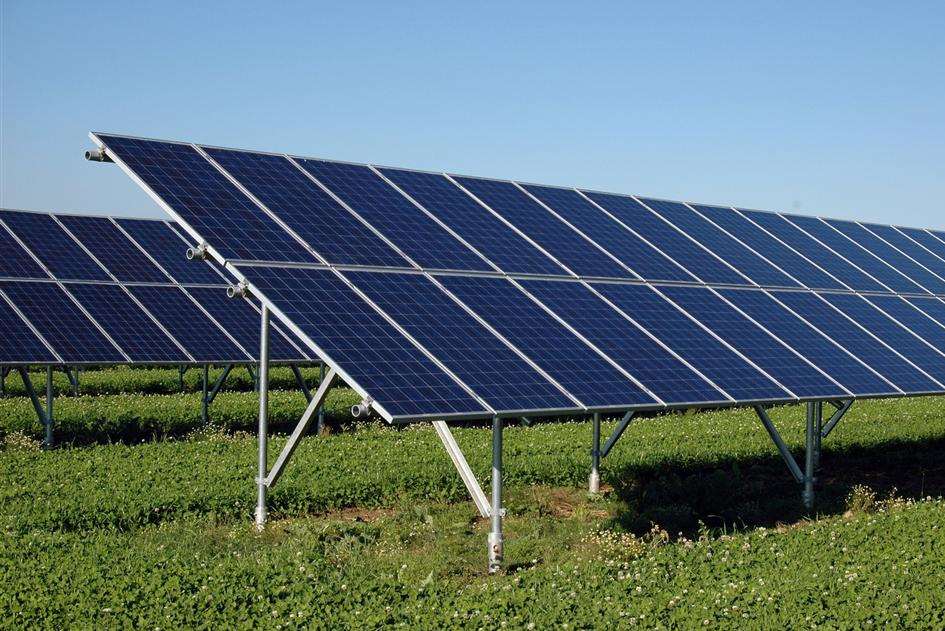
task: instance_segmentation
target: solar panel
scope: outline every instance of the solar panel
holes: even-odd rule
[[[136,219],[116,219],[117,224],[153,259],[178,283],[211,284],[219,284],[228,282],[211,265],[201,261],[190,261],[186,259],[185,252],[189,244],[176,232],[163,221]]]
[[[196,300],[211,317],[232,335],[237,341],[254,359],[258,361],[261,331],[260,325],[261,317],[260,312],[246,299],[230,299],[223,288],[189,287],[185,290]],[[295,362],[306,359],[289,341],[275,325],[270,327],[269,351],[271,361],[282,362]]]
[[[796,312],[826,335],[839,343],[907,393],[926,393],[941,390],[940,386],[892,351],[879,343],[829,304],[811,292],[783,292],[772,292],[775,297]]]
[[[464,415],[487,416],[489,412],[459,384],[424,354],[331,271],[322,270],[262,267],[239,267],[240,273],[325,354],[355,383],[363,387],[392,418],[431,416],[439,418]]]
[[[763,259],[757,254],[718,228],[683,203],[641,198],[641,202],[739,271],[759,285],[790,287],[800,287],[798,283]]]
[[[315,251],[330,263],[403,267],[409,267],[410,263],[308,177],[285,156],[203,147],[210,156],[233,176]]]
[[[690,204],[693,208],[756,252],[760,254],[783,270],[789,272],[791,276],[807,287],[825,289],[845,289],[844,285],[789,247],[733,209],[706,205]]]
[[[51,215],[38,213],[14,211],[4,211],[3,221],[58,279],[73,280],[98,280],[107,281],[111,279],[106,271],[87,254],[72,237],[67,234]],[[48,277],[45,273],[37,277]]]
[[[577,282],[528,280],[521,283],[527,290],[634,377],[652,393],[666,404],[682,404],[696,402],[704,404],[730,402],[721,391],[648,335],[640,328],[582,284]]]
[[[185,144],[139,140],[115,136],[99,136],[148,188],[206,240],[214,244],[226,259],[309,262],[317,261],[310,253],[218,171],[193,147]]]
[[[945,304],[940,299],[934,298],[929,298],[907,297],[907,301],[922,311],[941,325],[945,327]]]
[[[252,359],[223,334],[223,330],[212,321],[202,310],[195,305],[181,288],[166,286],[133,286],[128,289],[161,324],[188,352],[198,362],[221,363],[246,361]]]
[[[387,168],[380,168],[383,175],[444,223],[506,273],[563,275],[567,273],[563,268],[469,196],[443,175]]]
[[[888,289],[830,250],[791,223],[781,215],[768,212],[744,210],[739,209],[740,213],[797,251],[843,283],[849,288],[860,291],[873,291],[888,292]]]
[[[632,274],[590,242],[554,216],[512,183],[478,178],[456,177],[458,183],[540,246],[577,275],[605,277],[634,278]]]
[[[509,281],[499,278],[443,276],[438,279],[462,301],[530,358],[587,407],[592,408],[627,408],[645,406],[657,407],[658,403],[641,388],[589,347],[552,316],[531,300]]]
[[[348,278],[373,301],[492,407],[497,411],[569,409],[573,411],[581,409],[557,387],[506,345],[483,325],[461,308],[428,278],[414,274],[395,274],[379,272],[347,273]]]
[[[864,296],[868,301],[940,351],[945,350],[945,326],[939,324],[921,310],[904,299],[896,296]]]
[[[931,287],[923,282],[921,284],[935,293],[942,294],[945,284],[941,279],[945,276],[945,262],[936,256],[931,254],[897,229],[890,226],[871,224],[860,224],[866,229],[886,242],[927,270],[935,274],[934,280],[931,281],[935,287]],[[916,279],[922,278],[922,273],[928,273],[924,270],[917,275],[911,275]],[[911,274],[906,268],[897,265],[897,268]],[[905,265],[910,266],[911,261]]]
[[[86,249],[120,281],[135,282],[168,283],[170,279],[107,218],[99,217],[59,215],[58,219]]]
[[[43,342],[0,294],[0,364],[37,363],[35,362],[54,363],[59,361]]]
[[[492,270],[489,265],[369,168],[365,166],[314,160],[298,160],[300,165],[421,266],[429,268],[472,270]]]
[[[661,292],[689,313],[787,389],[802,398],[842,397],[849,394],[808,362],[736,310],[707,288],[675,286],[660,287]]]
[[[105,336],[79,308],[59,285],[51,282],[7,281],[0,284],[0,289],[48,342],[65,362],[71,364],[121,363],[127,361],[124,355]]]
[[[882,270],[890,269],[900,273],[896,278],[903,277],[907,278],[912,283],[905,283],[896,290],[901,291],[914,291],[936,293],[945,293],[945,282],[916,263],[862,226],[854,222],[835,220],[824,220],[861,247],[874,255],[875,259],[883,262]],[[911,290],[905,288],[915,285]]]
[[[896,227],[896,229],[920,245],[928,252],[934,255],[937,259],[945,261],[945,242],[935,237],[931,231],[912,228]]]
[[[49,276],[42,268],[16,240],[0,222],[0,272],[0,277],[19,278],[48,278]]]
[[[133,362],[150,363],[170,362],[187,364],[190,360],[185,354],[168,336],[128,295],[122,288],[116,285],[71,283],[65,287],[94,319],[125,352]]]
[[[588,197],[612,214],[619,220],[670,257],[704,282],[743,285],[749,284],[745,277],[735,271],[632,198],[625,196],[584,191]]]
[[[650,280],[693,281],[698,280],[665,255],[628,230],[576,191],[571,189],[531,185],[523,185],[525,189],[621,261],[642,278]]]
[[[594,287],[658,338],[667,346],[694,366],[737,401],[766,400],[789,400],[794,397],[780,386],[700,327],[650,287],[635,285],[598,283]]]

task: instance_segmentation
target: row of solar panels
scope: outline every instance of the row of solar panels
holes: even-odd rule
[[[188,244],[170,224],[160,221],[65,215],[4,210],[0,212],[0,364],[80,364],[239,363],[256,361],[259,345],[259,309],[248,301],[227,299],[225,278],[208,263],[188,262],[183,254]],[[274,361],[301,362],[309,358],[277,329],[272,344]]]
[[[306,345],[332,365],[388,419],[471,417],[580,410],[619,410],[945,392],[945,303],[931,294],[945,294],[945,243],[930,232],[639,199],[631,197],[137,139],[97,136],[113,158],[258,296]]]
[[[93,134],[114,153],[224,259],[492,272],[784,288],[800,288],[945,296],[945,235],[941,232],[675,202],[604,193],[208,147]]]

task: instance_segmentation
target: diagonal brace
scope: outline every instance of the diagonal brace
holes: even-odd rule
[[[211,391],[207,396],[207,404],[212,403],[222,387],[226,379],[232,370],[233,368],[233,364],[227,364],[224,369],[223,373],[218,377]]]
[[[843,402],[839,405],[837,405],[837,409],[828,421],[823,427],[821,431],[821,438],[826,438],[836,426],[844,416],[848,410],[852,407],[853,399],[850,399]]]
[[[331,386],[337,375],[334,369],[330,369],[311,399],[299,422],[293,431],[279,455],[276,461],[263,481],[266,487],[270,488],[274,486],[279,479],[287,463],[310,424],[313,417],[322,405]]]
[[[297,383],[300,389],[308,402],[311,402],[313,397],[298,366],[294,364],[291,367]]]
[[[46,411],[41,403],[29,377],[27,370],[21,367],[16,369],[21,377],[26,391],[37,414],[39,421],[45,425],[48,421]]]
[[[805,476],[787,446],[774,426],[766,410],[760,406],[754,406],[755,411],[781,455],[792,475],[799,484],[805,481]]]
[[[600,457],[602,458],[606,457],[627,428],[631,423],[634,417],[634,411],[628,411],[614,430],[600,451]]]
[[[433,425],[446,450],[471,496],[481,516],[487,518],[491,516],[492,512],[489,500],[486,496],[454,438],[445,421],[434,421]]]

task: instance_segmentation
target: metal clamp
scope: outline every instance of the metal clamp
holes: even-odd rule
[[[356,418],[369,415],[371,410],[371,406],[374,401],[371,397],[365,397],[360,403],[352,406],[350,411],[353,417]]]
[[[189,260],[198,260],[202,261],[207,259],[208,255],[208,245],[204,242],[195,247],[188,248],[186,251],[186,258]]]
[[[240,281],[240,282],[227,288],[226,293],[228,298],[242,298],[248,296],[248,284],[244,281]]]

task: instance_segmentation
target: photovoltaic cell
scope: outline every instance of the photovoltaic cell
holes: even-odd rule
[[[381,266],[410,267],[408,261],[398,253],[295,166],[290,160],[282,156],[204,147],[205,151],[320,255],[331,263]]]
[[[867,296],[866,299],[875,306],[883,311],[940,351],[945,350],[945,327],[939,324],[919,309],[901,297],[893,296]]]
[[[599,249],[549,212],[510,182],[464,177],[455,177],[457,182],[539,245],[576,274],[590,276],[629,278],[634,276],[607,256]]]
[[[945,303],[936,298],[926,298],[910,297],[905,299],[941,325],[945,327]]]
[[[880,395],[898,393],[896,389],[847,353],[828,341],[826,337],[798,318],[763,291],[723,289],[718,292],[738,308],[763,325],[775,335],[856,395]]]
[[[897,227],[896,230],[904,234],[930,252],[939,260],[945,261],[945,242],[937,238],[929,231],[912,228]]]
[[[706,288],[677,286],[659,288],[663,293],[762,369],[779,383],[801,398],[814,397],[843,397],[847,393],[800,357]]]
[[[522,185],[526,190],[555,211],[643,278],[649,280],[695,281],[697,279],[666,256],[626,229],[574,190],[552,187],[529,185]]]
[[[374,272],[346,273],[349,279],[383,310],[494,409],[500,411],[547,409],[580,409],[576,404],[472,316],[465,311],[426,277],[414,274],[397,274]]]
[[[388,168],[381,168],[381,172],[396,185],[470,244],[506,273],[567,275],[565,270],[478,203],[443,175]]]
[[[267,215],[190,145],[103,135],[97,135],[113,156],[119,159],[190,226],[228,260],[236,259],[274,261],[316,262],[315,257]]]
[[[221,288],[201,288],[189,287],[184,289],[220,324],[238,341],[254,360],[258,361],[260,348],[261,324],[261,315],[247,299],[232,299],[227,297],[226,291]],[[269,337],[270,361],[297,361],[305,359],[300,354],[277,328],[271,325]]]
[[[799,284],[736,240],[729,236],[682,203],[651,199],[640,198],[641,202],[675,226],[683,231],[759,285],[789,287],[798,287]]]
[[[739,212],[800,253],[852,289],[860,291],[877,291],[888,292],[889,290],[803,232],[780,215],[767,212],[743,210],[739,209]]]
[[[924,293],[923,289],[849,239],[843,236],[843,232],[836,230],[819,218],[793,215],[785,215],[785,218],[811,235],[886,286],[892,290],[898,292]]]
[[[167,283],[170,279],[133,243],[107,218],[69,215],[59,215],[58,219],[73,235],[81,243],[120,281],[129,282],[142,282]]]
[[[729,401],[724,394],[669,352],[581,283],[571,282],[529,280],[521,282],[526,289],[635,378],[651,392],[668,404],[699,403],[720,403]]]
[[[315,160],[301,160],[297,162],[381,233],[421,266],[429,268],[469,270],[492,270],[490,266],[472,251],[366,166]]]
[[[879,268],[886,272],[901,285],[895,289],[905,292],[909,291],[924,293],[923,290],[933,293],[945,293],[945,282],[916,263],[862,226],[854,222],[834,220],[825,220],[833,227],[866,250],[873,254]]]
[[[62,228],[51,215],[25,212],[8,211],[3,213],[3,221],[58,279],[81,280],[111,280],[108,275]]]
[[[937,384],[890,350],[880,344],[830,305],[811,292],[773,292],[774,296],[828,336],[895,384],[903,391],[909,393],[933,392],[940,389]]]
[[[845,289],[844,285],[799,254],[731,208],[691,204],[697,211],[738,239],[755,252],[761,254],[768,260],[787,272],[806,287],[826,289]]]
[[[40,266],[1,224],[0,227],[0,277],[23,278],[49,278],[49,275]]]
[[[223,334],[222,330],[195,305],[181,288],[166,286],[135,286],[128,289],[145,307],[175,338],[197,362],[243,362],[251,359],[245,354]]]
[[[69,283],[66,288],[109,335],[125,352],[135,362],[173,362],[177,363],[190,361],[180,349],[141,309],[126,293],[122,288],[116,285]]]
[[[239,271],[287,318],[386,410],[394,417],[455,414],[488,415],[487,410],[331,271],[321,270],[262,267],[242,267]]]
[[[650,287],[640,285],[612,284],[598,283],[594,287],[666,345],[705,375],[736,400],[788,400],[792,398],[790,394],[735,353],[698,326]]]
[[[530,299],[509,281],[499,278],[443,276],[438,279],[455,295],[582,402],[587,408],[611,407],[658,406],[656,401]]]
[[[704,282],[741,285],[750,284],[746,279],[713,256],[639,203],[631,197],[584,191],[586,195],[640,235]]]
[[[4,299],[0,296],[0,364],[33,363],[54,363],[58,360]]]
[[[945,274],[945,262],[925,250],[893,227],[874,224],[860,224],[865,228],[915,261],[911,261],[901,254],[897,253],[893,255],[907,260],[901,265],[893,258],[886,258],[889,262],[934,293],[945,294],[945,283],[941,279]],[[914,274],[908,270],[913,267],[918,267],[920,271]],[[931,286],[920,279],[930,277]],[[929,269],[935,276],[929,274]],[[923,269],[918,264],[927,268]]]
[[[161,221],[132,219],[116,219],[117,223],[165,270],[179,283],[210,284],[220,285],[228,283],[208,262],[187,260],[185,253],[189,244],[167,224]]]
[[[9,281],[0,284],[2,290],[66,363],[122,363],[127,361],[120,352],[79,308],[58,284],[47,282],[23,282]]]

